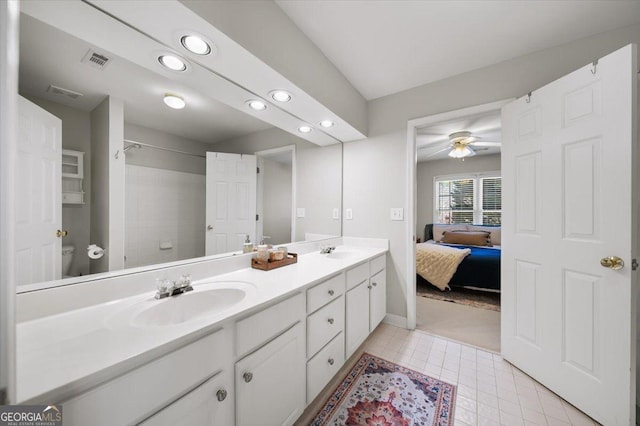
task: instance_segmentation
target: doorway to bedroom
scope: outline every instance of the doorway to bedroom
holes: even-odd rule
[[[416,128],[416,241],[415,254],[416,278],[416,328],[439,335],[500,353],[500,278],[502,186],[500,149],[501,139],[501,110],[494,109],[450,117]]]

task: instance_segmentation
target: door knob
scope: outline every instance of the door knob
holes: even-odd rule
[[[64,230],[57,230],[56,232],[56,236],[59,238],[64,237],[68,235],[68,231]]]
[[[623,269],[624,265],[624,261],[619,257],[615,256],[611,256],[609,257],[605,257],[600,260],[600,262],[601,266],[615,270]]]
[[[212,225],[208,225],[207,228],[207,230],[213,230],[213,226]]]

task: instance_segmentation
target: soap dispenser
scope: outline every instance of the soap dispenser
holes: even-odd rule
[[[249,253],[253,252],[253,245],[248,234],[246,235],[246,239],[243,245],[243,253]]]

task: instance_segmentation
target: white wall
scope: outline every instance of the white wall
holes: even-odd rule
[[[100,259],[90,261],[90,272],[94,273],[120,269],[124,268],[124,173],[125,157],[123,153],[124,121],[123,101],[109,97],[91,112],[91,134],[92,146],[91,167],[92,171],[91,192],[91,213],[90,240],[92,244],[96,244],[105,249],[105,255]],[[85,252],[81,250],[75,254],[82,257]]]
[[[143,146],[141,149],[130,149],[126,155],[126,164],[132,164],[190,173],[205,174],[206,170],[205,158],[179,154]],[[206,155],[206,151],[212,151],[213,145],[189,139],[131,123],[125,121],[124,130],[124,138],[130,140],[155,145],[160,147],[183,151],[195,154]]]
[[[417,198],[416,203],[417,211],[416,220],[417,226],[416,230],[418,238],[423,238],[424,225],[433,223],[434,177],[439,176],[453,174],[476,173],[501,170],[500,155],[480,155],[465,159],[465,161],[450,159],[445,159],[418,163],[416,171],[417,175]]]
[[[125,205],[125,244],[126,268],[148,265],[205,256],[205,208],[206,190],[205,175],[174,171],[126,164]],[[172,249],[161,250],[159,245],[164,242],[172,244]]]
[[[344,144],[344,206],[354,208],[354,220],[344,222],[344,235],[377,237],[390,239],[390,252],[387,271],[387,309],[390,314],[406,317],[406,282],[407,242],[403,222],[393,222],[388,219],[390,207],[407,207],[406,146],[407,120],[523,95],[629,43],[640,43],[640,25],[634,25],[555,47],[388,96],[369,102],[369,138]]]
[[[63,240],[63,245],[73,245],[76,249],[70,271],[70,275],[75,276],[89,274],[89,259],[86,255],[86,247],[90,244],[91,194],[91,113],[32,96],[25,96],[31,101],[62,120],[62,148],[84,152],[84,173],[83,186],[85,193],[84,204],[62,204],[62,228],[68,231],[68,235]]]
[[[271,238],[268,242],[274,245],[284,244],[291,242],[291,214],[292,192],[292,169],[291,164],[285,164],[264,158],[262,167],[260,171],[263,175],[263,233]],[[257,235],[257,240],[261,237]]]

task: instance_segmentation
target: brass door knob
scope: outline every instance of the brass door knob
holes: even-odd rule
[[[615,256],[612,256],[608,257],[602,258],[600,262],[601,266],[615,270],[619,270],[623,268],[624,266],[624,261],[619,257]]]
[[[68,235],[68,231],[66,230],[57,230],[56,232],[56,236],[59,238],[64,237]]]

